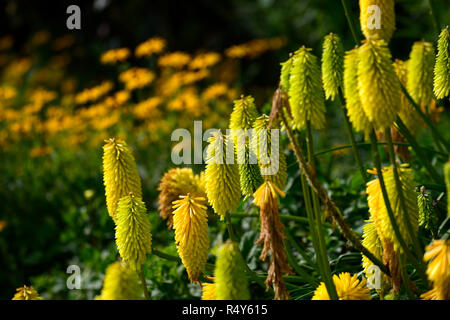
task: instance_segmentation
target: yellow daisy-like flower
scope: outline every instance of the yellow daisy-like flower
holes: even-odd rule
[[[12,299],[13,300],[43,300],[43,298],[39,296],[39,293],[31,286],[27,287],[29,286],[23,285],[25,286],[16,289],[16,291],[17,291]]]
[[[179,51],[175,52],[169,53],[163,56],[159,57],[158,61],[158,65],[161,67],[166,67],[181,68],[188,64],[191,58],[189,54],[182,52]]]
[[[381,130],[391,126],[395,120],[397,116],[398,107],[400,102],[400,83],[395,73],[391,59],[391,55],[385,41],[368,39],[358,50],[358,89],[363,109],[368,118],[372,123],[375,129]]]
[[[359,280],[356,274],[351,275],[349,272],[345,272],[338,275],[333,275],[333,281],[336,287],[336,290],[338,294],[339,300],[371,300],[370,289],[366,285],[366,279]],[[322,281],[315,291],[312,300],[330,300],[324,281],[323,283]]]
[[[138,45],[135,50],[135,56],[139,58],[142,57],[148,57],[152,55],[153,54],[157,54],[162,52],[166,46],[167,43],[166,40],[160,37],[153,37]]]
[[[127,195],[131,192],[137,197],[142,197],[141,182],[133,154],[131,149],[124,140],[111,138],[111,139],[105,141],[106,143],[103,148],[104,152],[103,159],[103,177],[105,188],[106,199],[109,215],[115,219],[117,204],[120,198]]]
[[[109,50],[103,53],[101,57],[101,63],[106,64],[114,64],[118,62],[122,62],[128,59],[130,55],[130,50],[127,48],[117,48],[119,49],[115,49]]]
[[[114,262],[107,267],[104,278],[102,290],[100,295],[95,297],[96,300],[141,300],[143,293],[136,272],[130,268],[125,262]]]
[[[202,94],[202,98],[207,101],[218,98],[219,97],[226,94],[228,90],[228,88],[227,84],[223,83],[217,83],[208,87],[204,90]]]
[[[132,90],[145,87],[151,83],[155,78],[155,74],[151,71],[144,68],[140,68],[134,67],[123,72],[119,76],[119,80],[125,84],[127,90]]]
[[[118,203],[118,207],[116,215],[116,230],[115,235],[117,247],[120,255],[125,262],[128,262],[133,269],[139,267],[145,262],[147,253],[151,253],[151,247],[152,237],[150,229],[150,223],[147,215],[147,211],[144,203],[140,197],[136,197],[131,192],[129,195],[121,198]]]
[[[219,53],[213,52],[209,52],[205,53],[202,53],[197,55],[193,58],[189,64],[189,68],[192,69],[201,69],[210,67],[216,64],[220,61],[221,57]]]
[[[204,300],[217,300],[216,297],[216,285],[213,281],[213,283],[209,283],[205,282],[206,283],[202,283],[202,295],[201,299]],[[214,280],[211,276],[210,279],[214,281]]]
[[[179,255],[188,273],[191,282],[198,283],[199,276],[204,268],[208,257],[209,247],[209,240],[206,207],[203,203],[207,200],[202,197],[192,197],[189,193],[185,196],[180,196],[180,200],[173,201],[173,208],[176,209],[173,213],[173,229],[175,229],[175,240]]]
[[[395,19],[394,0],[359,0],[360,10],[360,21],[362,32],[366,38],[373,37],[377,37],[386,41],[389,42],[395,29]],[[379,25],[377,25],[377,19],[379,19]]]
[[[436,300],[450,300],[450,240],[434,240],[431,245],[427,246],[424,256],[424,261],[429,263],[428,264],[426,272],[429,280],[433,282],[433,289],[429,292],[425,293],[421,298]]]

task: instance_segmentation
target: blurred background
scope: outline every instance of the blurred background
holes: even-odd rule
[[[133,147],[143,183],[144,199],[150,214],[154,245],[176,256],[172,230],[167,230],[157,211],[157,186],[163,173],[173,165],[170,160],[170,132],[176,128],[193,129],[193,120],[201,118],[205,130],[211,127],[226,128],[233,101],[242,94],[254,96],[260,112],[269,113],[271,96],[278,83],[281,62],[302,45],[312,48],[315,55],[320,57],[323,37],[330,32],[337,33],[342,39],[346,50],[351,49],[354,44],[340,1],[328,0],[113,1],[109,0],[81,1],[46,1],[1,0],[0,8],[0,299],[11,299],[17,287],[32,284],[46,299],[92,299],[100,290],[105,267],[117,258],[114,236],[114,224],[106,210],[101,163],[103,139],[113,136],[123,137]],[[346,209],[344,213],[358,231],[368,209],[361,194],[364,186],[355,172],[352,155],[344,151],[325,154],[320,161],[321,174],[338,202]],[[426,0],[397,0],[396,5],[397,28],[390,45],[394,58],[407,59],[413,42],[422,39],[434,42],[438,36],[430,18]],[[189,285],[183,266],[150,255],[145,267],[154,299],[183,299],[200,297],[199,287]],[[329,130],[317,134],[317,149],[347,144],[339,103],[327,103]],[[336,269],[343,263],[345,271],[359,270],[360,256],[351,251],[337,232],[330,230],[328,248],[336,258],[346,253],[345,259],[334,260]],[[259,249],[252,245],[258,234],[254,219],[243,219],[240,228],[243,251],[250,266],[259,267]],[[299,209],[299,180],[294,159],[289,155],[289,195],[283,202],[283,211],[294,215]],[[79,265],[82,271],[82,290],[66,290],[67,267],[72,264]],[[66,7],[75,3],[81,8],[81,30],[68,30]],[[447,25],[450,20],[450,7],[447,0],[435,0],[440,22]],[[222,226],[216,223],[212,228],[213,246],[221,241]],[[350,1],[354,20],[359,18],[358,1]],[[296,236],[302,237],[302,229],[292,224]],[[421,142],[432,144],[429,136],[421,134]],[[263,298],[265,293],[256,288],[256,294]],[[255,210],[244,204],[241,210]],[[436,110],[435,116],[440,117],[441,110]]]

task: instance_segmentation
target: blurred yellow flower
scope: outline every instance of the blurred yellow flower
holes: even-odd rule
[[[161,67],[168,67],[181,68],[188,64],[190,60],[190,55],[184,52],[178,51],[170,53],[169,53],[159,57],[158,61],[158,65]]]
[[[160,97],[152,97],[137,104],[136,104],[133,111],[136,118],[141,119],[150,119],[161,115],[157,107],[161,104],[162,100]]]
[[[193,58],[189,64],[189,68],[192,69],[198,69],[207,68],[216,64],[220,61],[221,57],[219,53],[213,52],[208,52],[206,53],[202,53],[197,55]]]
[[[130,55],[130,50],[127,48],[119,48],[115,49],[112,49],[107,51],[103,53],[100,59],[101,63],[106,64],[114,64],[118,62],[122,62],[128,59]]]
[[[38,88],[34,89],[30,96],[30,100],[35,104],[39,104],[42,105],[55,99],[57,95],[56,92],[47,90],[43,88]]]
[[[42,147],[36,147],[30,150],[30,156],[33,157],[41,157],[51,153],[54,150],[49,146],[44,146]]]
[[[4,86],[2,87],[0,87],[0,100],[7,100],[11,99],[15,97],[17,93],[16,89],[14,87]]]
[[[145,87],[153,81],[156,75],[151,71],[147,69],[143,68],[134,67],[121,73],[118,79],[125,84],[127,90],[132,90]]]
[[[31,42],[33,46],[39,46],[49,42],[51,37],[51,34],[46,30],[41,30],[34,34],[34,35],[32,38]]]
[[[52,49],[56,51],[60,51],[67,48],[71,47],[75,42],[75,39],[73,35],[71,34],[67,34],[63,36],[54,40],[52,43]]]
[[[282,47],[286,44],[286,39],[282,37],[277,37],[273,38],[255,39],[245,43],[233,46],[225,50],[225,54],[227,57],[234,58],[245,58],[243,57],[253,58],[257,57],[267,51],[272,50],[276,50]]]
[[[207,101],[218,98],[218,97],[223,95],[227,93],[228,89],[228,86],[224,83],[215,83],[204,90],[202,94],[202,98]]]
[[[333,281],[336,287],[336,290],[338,294],[339,300],[370,300],[371,298],[369,289],[366,285],[366,279],[359,280],[356,274],[351,275],[351,274],[347,272],[343,272],[338,275],[333,275]],[[324,281],[323,283],[322,281],[315,291],[312,300],[330,300]]]
[[[115,93],[111,96],[106,97],[104,101],[103,100],[103,105],[110,108],[114,108],[122,106],[123,104],[129,100],[130,96],[130,92],[126,90],[122,90]]]
[[[158,37],[153,37],[138,45],[135,50],[135,56],[139,58],[140,57],[147,57],[153,55],[151,54],[156,54],[161,53],[164,49],[166,45],[166,40],[162,38]]]
[[[91,88],[85,89],[81,92],[76,95],[75,98],[75,102],[78,104],[84,104],[91,101],[95,101],[96,100],[110,91],[113,87],[113,83],[110,81],[104,81],[99,85]]]

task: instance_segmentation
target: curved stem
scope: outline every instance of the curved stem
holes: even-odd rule
[[[401,247],[406,254],[408,258],[414,265],[417,270],[421,271],[421,266],[417,259],[411,253],[401,233],[393,212],[388,195],[386,187],[384,182],[384,178],[382,172],[381,163],[377,146],[376,141],[376,135],[373,128],[370,134],[370,138],[372,143],[372,149],[374,161],[380,186],[382,193],[383,198],[392,228],[393,228],[395,236],[400,244]]]
[[[421,275],[422,279],[427,279],[424,272],[423,260],[419,258],[423,256],[423,251],[420,244],[417,236],[411,224],[411,222],[408,216],[407,208],[402,186],[399,175],[397,163],[395,159],[395,155],[392,143],[392,139],[389,127],[388,129],[385,130],[385,134],[388,141],[388,149],[390,161],[393,169],[395,183],[397,192],[399,196],[400,203],[400,207],[402,211],[402,220],[405,221],[406,227],[412,242],[415,253],[418,258],[418,263],[421,267],[417,270]],[[409,285],[406,282],[405,285]]]
[[[401,87],[401,89],[403,93],[412,105],[419,115],[424,121],[436,137],[444,146],[447,152],[449,152],[450,150],[450,145],[448,141],[442,137],[442,136],[439,132],[434,126],[430,118],[423,113],[420,107],[413,99],[410,95],[407,90],[402,83],[400,83]]]
[[[350,121],[347,115],[346,109],[345,100],[343,96],[341,88],[339,88],[339,97],[341,104],[341,109],[345,120],[347,133],[349,137],[355,160],[357,164],[360,171],[361,176],[365,184],[368,182],[366,174],[357,148],[355,139]]]
[[[434,4],[433,0],[428,0],[429,10],[430,8],[430,14],[433,21],[433,24],[435,28],[437,33],[439,34],[441,30],[440,29],[440,25],[436,10],[434,6]]]
[[[339,299],[334,282],[332,277],[331,270],[326,248],[324,231],[323,233],[322,216],[320,210],[320,206],[319,199],[317,193],[312,192],[313,211],[315,218],[315,225],[317,233],[316,234],[318,242],[319,251],[318,253],[322,262],[323,273],[324,272],[323,276],[326,281],[325,282],[327,289],[329,295],[332,300],[337,300]],[[307,120],[306,125],[307,137],[306,141],[307,145],[308,158],[312,173],[315,177],[314,153],[313,140],[311,124],[309,120]]]
[[[150,298],[146,282],[145,276],[143,271],[142,264],[140,267],[139,275],[140,273],[140,278],[142,285],[144,293],[145,298],[148,300],[150,300]]]
[[[397,117],[396,122],[396,126],[400,132],[408,141],[411,145],[415,152],[433,180],[438,184],[442,182],[440,177],[433,166],[430,163],[427,157],[423,151],[419,146],[416,140],[407,128],[406,126],[400,118],[401,117]]]
[[[298,145],[296,140],[283,112],[280,112],[281,119],[286,129],[287,134],[293,149],[300,171],[313,190],[313,191],[317,193],[324,204],[325,208],[328,213],[338,225],[343,236],[351,243],[354,248],[363,254],[383,271],[385,274],[390,275],[389,269],[366,248],[361,243],[360,238],[350,227],[344,218],[341,212],[334,202],[329,197],[327,192],[317,179],[318,178],[312,176],[308,165],[301,149]]]
[[[356,45],[359,43],[359,38],[356,31],[357,29],[352,19],[352,17],[350,13],[350,9],[349,9],[347,0],[341,0],[342,5],[345,13],[346,18],[348,22],[352,35]]]

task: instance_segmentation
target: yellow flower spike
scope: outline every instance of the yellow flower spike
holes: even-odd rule
[[[391,59],[391,55],[385,41],[368,39],[358,50],[358,89],[363,109],[368,118],[372,123],[375,129],[380,130],[390,127],[397,117],[398,106],[400,102],[400,84],[396,76]]]
[[[214,283],[202,283],[202,295],[201,299],[204,300],[217,300],[216,297],[216,284]]]
[[[372,127],[371,123],[364,111],[361,100],[359,95],[358,84],[358,48],[346,52],[344,60],[344,95],[346,102],[347,116],[348,114],[349,119],[356,131],[363,132],[367,137]]]
[[[281,68],[280,83],[281,86],[284,91],[287,92],[289,91],[289,80],[293,62],[292,55],[290,55],[290,58],[281,64]]]
[[[422,124],[422,120],[417,112],[411,104],[407,97],[401,93],[400,102],[399,116],[406,126],[412,133],[416,133]],[[394,63],[394,68],[397,75],[400,81],[405,87],[407,86],[408,72],[408,61],[404,61],[396,59]]]
[[[209,239],[206,206],[202,204],[207,200],[202,197],[192,197],[189,193],[185,196],[180,196],[180,200],[173,201],[173,208],[176,209],[173,213],[173,229],[175,229],[175,240],[180,258],[188,273],[191,282],[195,283],[199,283],[199,278],[205,266],[208,256],[210,244]]]
[[[16,291],[17,291],[12,299],[13,300],[43,300],[43,298],[39,296],[39,294],[32,286],[28,286],[24,285],[25,286],[16,289]]]
[[[129,263],[130,267],[137,269],[139,267],[145,262],[147,253],[151,253],[151,247],[152,237],[150,227],[150,223],[147,215],[147,211],[144,203],[140,198],[130,193],[130,195],[122,197],[119,201],[116,217],[116,230],[115,235],[117,247],[120,255],[125,262]]]
[[[394,232],[385,204],[382,194],[379,179],[368,181],[366,190],[371,220],[374,221],[378,235],[382,241],[385,239],[392,242],[394,250],[398,253],[402,252],[400,244]],[[397,169],[398,171],[406,207],[406,216],[414,230],[418,231],[418,212],[417,197],[413,180],[412,170],[403,166]],[[396,186],[392,167],[388,167],[383,170],[383,176],[386,188],[395,219],[399,227],[399,231],[406,243],[411,243],[410,235],[407,231],[406,221],[400,202],[400,198]]]
[[[338,275],[333,275],[333,281],[335,285],[338,294],[339,300],[371,300],[370,290],[366,285],[366,279],[359,280],[356,274],[351,275],[351,274],[347,272],[343,272]],[[330,300],[324,281],[323,283],[322,281],[315,291],[312,300]]]
[[[359,0],[360,12],[360,21],[362,32],[366,38],[375,37],[382,39],[388,43],[390,40],[395,29],[395,19],[394,0]],[[378,21],[380,25],[376,25]]]
[[[306,121],[309,120],[316,129],[323,129],[325,126],[325,96],[322,87],[321,72],[316,57],[311,53],[311,49],[303,47],[296,51],[292,58],[293,60],[289,80],[289,87],[288,96],[293,118],[294,128],[301,130],[306,127]]]
[[[102,290],[100,295],[95,297],[96,300],[141,300],[143,292],[139,280],[135,271],[130,268],[125,262],[114,262],[107,267],[105,273]]]
[[[255,120],[253,127],[254,130],[251,143],[251,147],[256,155],[257,157],[258,163],[261,169],[261,173],[264,180],[273,182],[278,188],[282,190],[285,188],[287,180],[287,167],[285,155],[280,148],[280,146],[272,145],[272,133],[271,129],[278,129],[278,126],[274,125],[269,130],[270,117],[264,114]],[[271,165],[273,169],[278,168],[278,172],[272,172]],[[261,130],[266,130],[266,134]],[[262,145],[259,144],[262,140]],[[272,151],[274,155],[272,158]],[[270,161],[273,160],[273,163]]]
[[[428,300],[450,300],[450,240],[434,240],[431,245],[427,246],[424,256],[424,261],[429,263],[428,264],[426,272],[429,280],[433,282],[433,289],[422,295],[421,298]]]
[[[191,168],[175,168],[169,170],[162,178],[158,187],[159,194],[158,197],[159,210],[161,218],[167,219],[167,225],[171,228],[173,220],[173,214],[172,202],[179,199],[180,195],[185,195],[189,193],[195,197],[202,197],[206,198],[205,183],[203,176],[204,176],[204,172],[199,176],[194,174]]]
[[[450,30],[448,26],[441,31],[438,41],[438,52],[436,57],[436,61],[434,71],[434,93],[437,99],[442,99],[450,95]]]
[[[254,98],[251,96],[243,97],[234,101],[234,107],[230,117],[230,122],[229,127],[232,131],[232,135],[234,139],[235,149],[239,163],[239,167],[240,183],[242,194],[246,197],[250,196],[259,186],[263,182],[258,165],[257,163],[250,163],[250,151],[249,142],[246,134],[253,124],[258,115],[254,102]]]
[[[338,35],[331,33],[326,36],[323,43],[322,68],[322,79],[324,91],[325,91],[326,99],[330,99],[333,101],[338,94],[339,89],[342,85],[343,78],[344,62],[344,49],[341,41]]]
[[[142,197],[141,182],[133,154],[131,149],[124,140],[112,138],[105,141],[106,143],[103,147],[103,178],[105,187],[106,201],[109,214],[115,221],[115,217],[117,208],[117,203],[121,197],[126,196],[131,192],[137,197]]]
[[[427,106],[433,98],[433,73],[435,62],[435,54],[432,42],[418,41],[413,44],[408,63],[407,84],[406,88],[415,102]]]
[[[375,257],[381,261],[383,260],[383,251],[382,244],[379,238],[376,228],[375,223],[371,220],[367,220],[363,228],[363,234],[362,238],[363,238],[362,242],[363,246],[367,248]],[[369,259],[366,256],[362,255],[362,263],[364,271],[366,275],[371,274],[369,269],[374,263]]]
[[[208,200],[214,210],[223,220],[227,211],[233,211],[238,207],[241,196],[239,170],[235,160],[235,156],[232,138],[227,136],[223,136],[218,129],[213,136],[208,141],[205,176],[206,182],[206,191]]]
[[[248,281],[246,275],[244,261],[238,248],[238,244],[228,240],[219,248],[215,269],[215,280],[216,286],[215,291],[217,300],[250,300],[250,294],[248,286]]]

